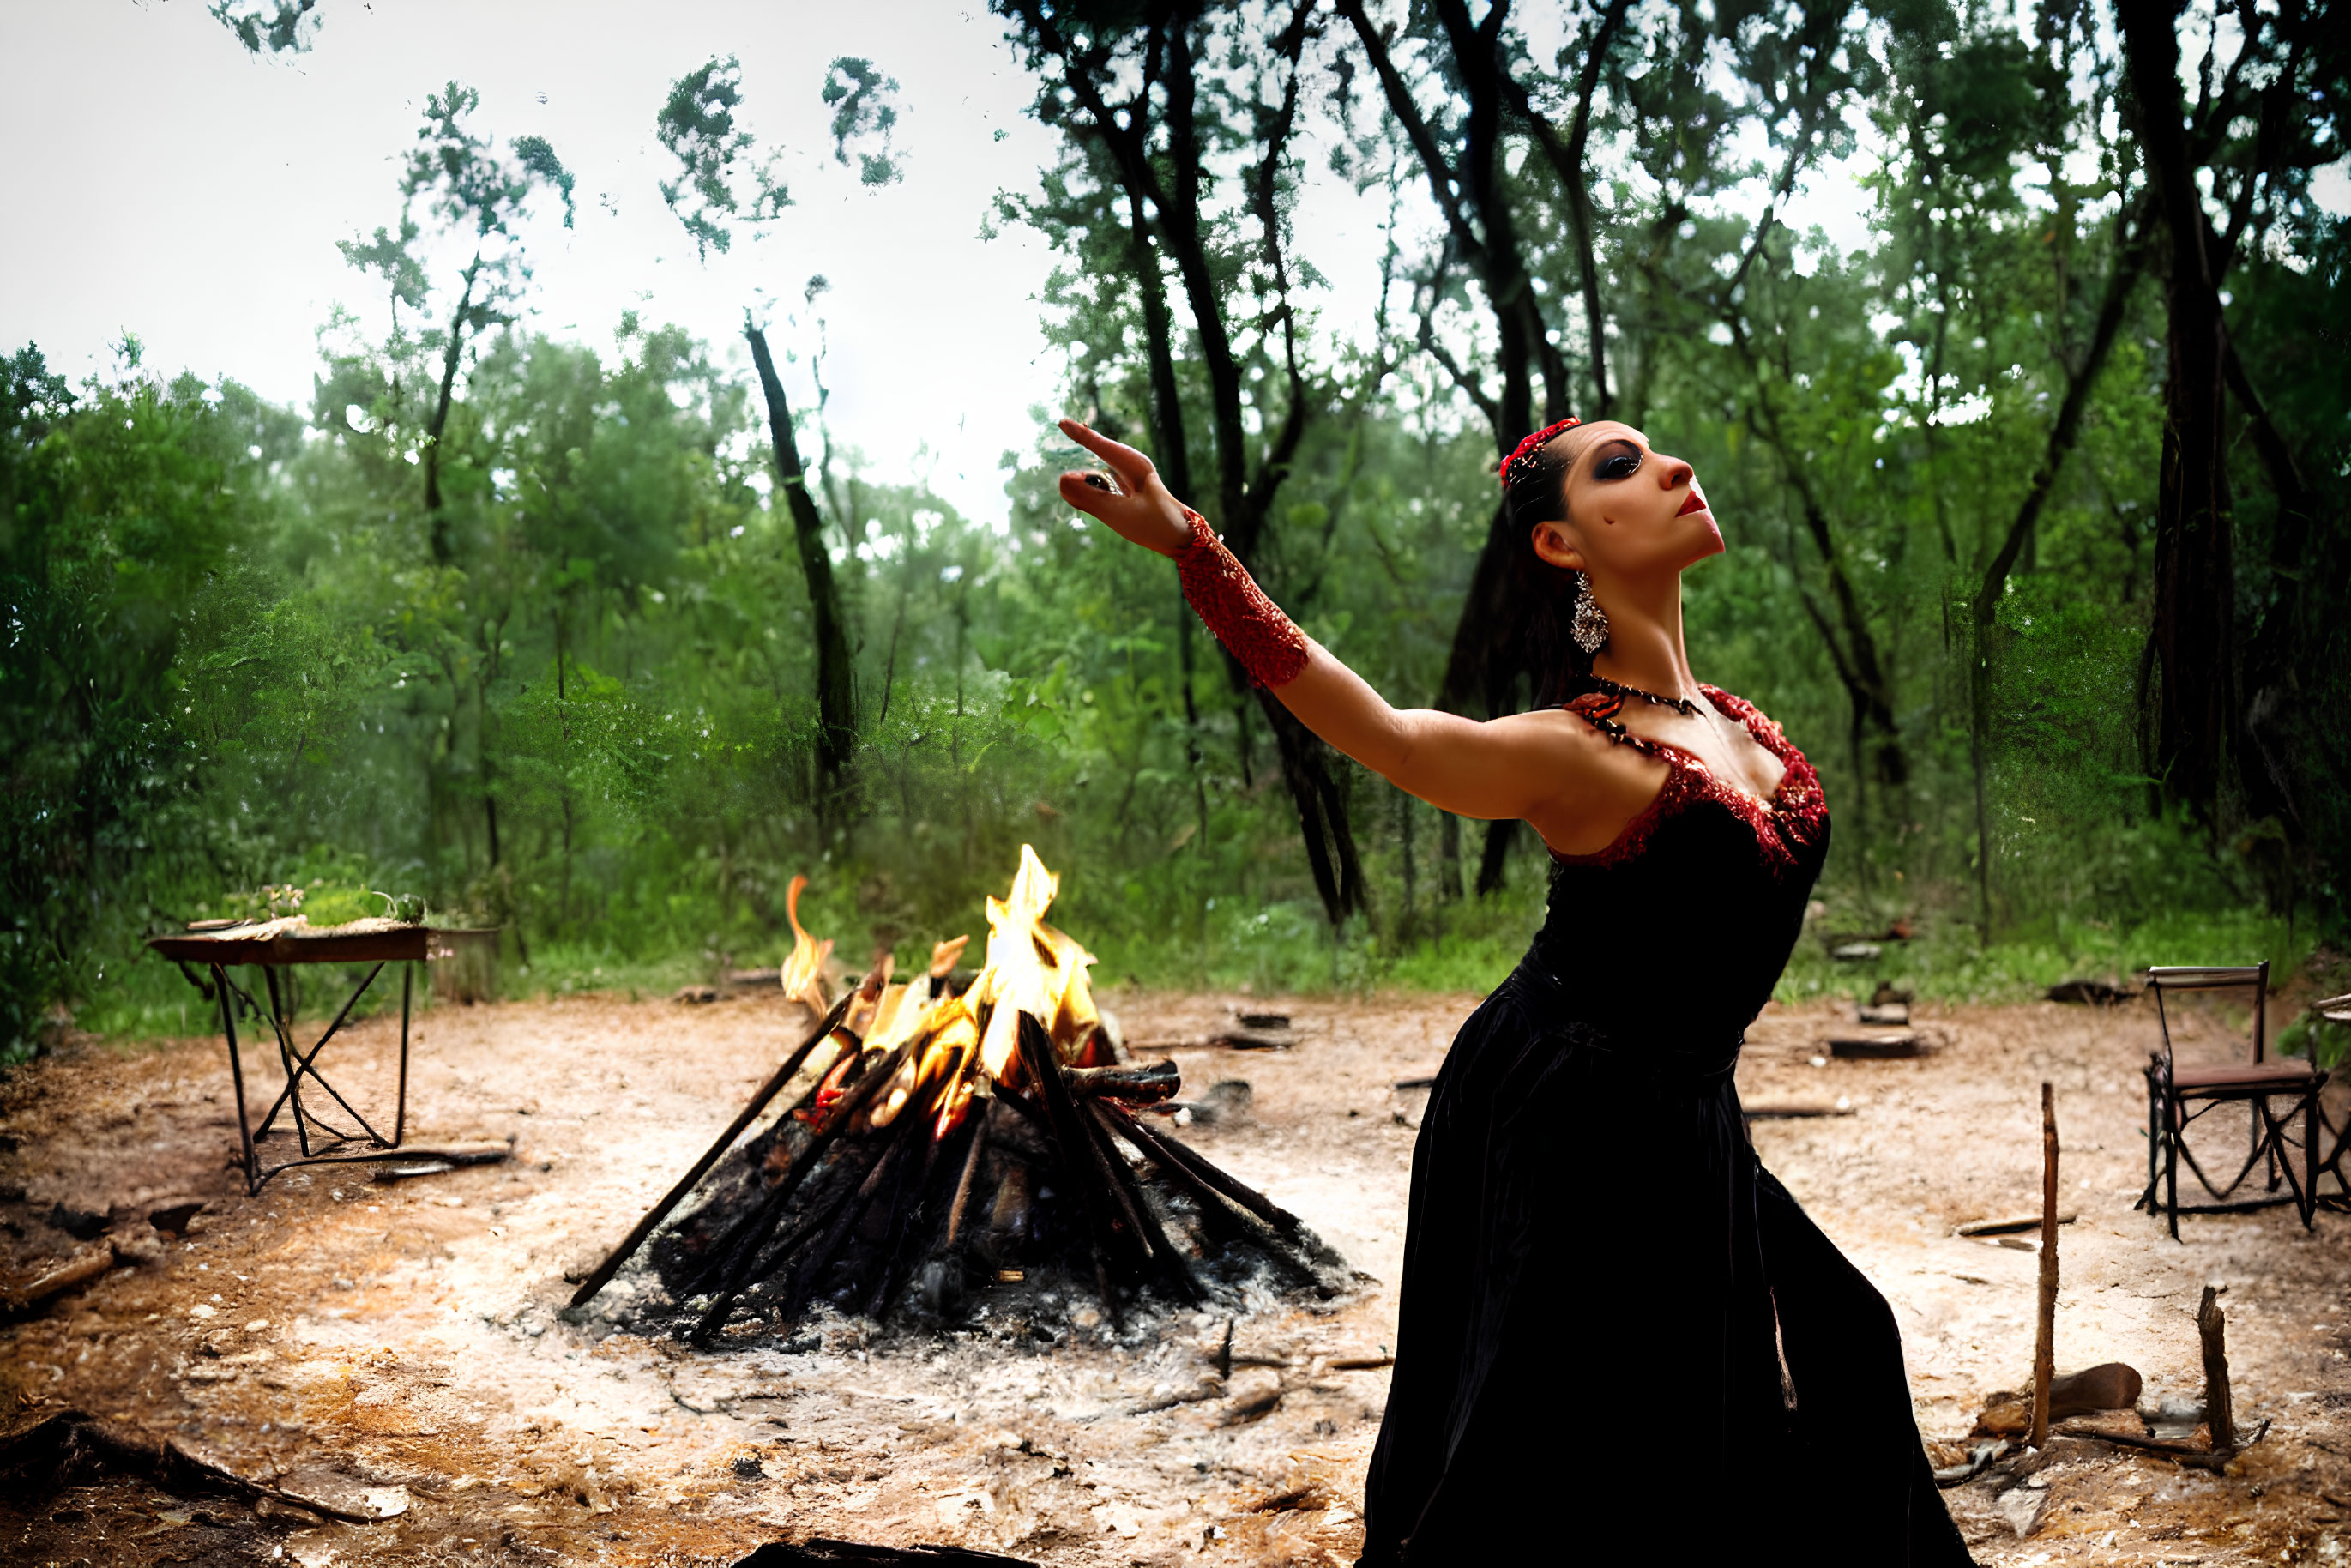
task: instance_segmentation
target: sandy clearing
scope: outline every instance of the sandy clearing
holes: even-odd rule
[[[1290,1365],[1241,1368],[1216,1397],[1136,1412],[1201,1386],[1223,1320],[1178,1318],[1125,1345],[1097,1331],[1048,1345],[1003,1318],[950,1336],[882,1335],[838,1320],[802,1354],[766,1343],[706,1355],[557,1315],[575,1273],[629,1226],[771,1067],[802,1015],[764,996],[697,1008],[596,998],[431,1011],[421,1027],[411,1135],[515,1138],[514,1162],[385,1186],[357,1172],[294,1173],[248,1200],[227,1164],[235,1139],[224,1052],[205,1040],[130,1054],[87,1046],[31,1066],[0,1087],[0,1207],[12,1276],[77,1244],[42,1221],[52,1207],[131,1209],[185,1191],[212,1201],[187,1239],[0,1333],[0,1394],[14,1423],[62,1406],[203,1445],[247,1475],[326,1465],[365,1485],[405,1487],[413,1505],[397,1521],[365,1526],[179,1500],[124,1479],[0,1503],[0,1537],[19,1560],[69,1550],[96,1562],[246,1560],[265,1541],[308,1564],[403,1561],[723,1563],[778,1534],[953,1542],[1057,1563],[1350,1563],[1361,1539],[1354,1510],[1386,1375],[1327,1366],[1390,1345],[1417,1092],[1393,1084],[1433,1071],[1472,998],[1292,998],[1300,1044],[1287,1052],[1176,1051],[1189,1092],[1233,1076],[1255,1086],[1250,1119],[1187,1134],[1196,1145],[1300,1214],[1375,1281],[1333,1310],[1283,1309],[1242,1321],[1236,1348]],[[2066,1151],[2060,1367],[2127,1359],[2157,1391],[2198,1392],[2193,1301],[2206,1279],[2226,1281],[2241,1416],[2273,1420],[2270,1437],[2223,1477],[2060,1443],[2038,1476],[2050,1496],[2035,1534],[2019,1541],[1984,1484],[1953,1495],[1986,1563],[2331,1561],[2351,1495],[2351,1270],[2339,1215],[2306,1236],[2288,1212],[2188,1220],[2179,1247],[2130,1207],[2145,1171],[2140,1079],[2152,1014],[2042,1006],[1920,1012],[1943,1049],[1920,1061],[1810,1064],[1832,1011],[1770,1009],[1752,1032],[1739,1080],[1748,1100],[1848,1098],[1854,1115],[1756,1124],[1762,1156],[1892,1300],[1904,1330],[1921,1426],[1931,1439],[1963,1435],[1986,1394],[2024,1380],[2031,1362],[2032,1256],[1950,1235],[1953,1223],[2038,1204],[2037,1082],[2056,1082]],[[1225,1022],[1228,997],[1114,992],[1107,998],[1137,1039],[1196,1036]],[[392,1030],[376,1020],[336,1044],[336,1081],[365,1107],[390,1089]],[[1594,1267],[1605,1269],[1607,1227],[1593,1227]],[[1232,1419],[1281,1387],[1270,1414]]]

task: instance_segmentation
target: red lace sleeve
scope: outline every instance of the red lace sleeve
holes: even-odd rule
[[[1280,687],[1297,678],[1307,663],[1308,641],[1303,632],[1266,596],[1198,513],[1185,509],[1192,527],[1192,539],[1175,556],[1185,597],[1205,624],[1260,686]]]

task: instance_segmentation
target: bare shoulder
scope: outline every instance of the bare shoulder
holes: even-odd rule
[[[1579,813],[1630,800],[1637,803],[1654,793],[1666,764],[1635,747],[1614,741],[1583,717],[1561,709],[1546,708],[1508,716],[1490,721],[1492,728],[1512,737],[1513,748],[1544,768],[1546,786],[1542,792],[1552,810]]]

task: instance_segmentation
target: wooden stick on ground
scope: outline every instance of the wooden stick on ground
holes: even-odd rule
[[[2045,1447],[2048,1437],[2053,1362],[2054,1312],[2059,1281],[2058,1244],[2059,1140],[2053,1108],[2053,1086],[2044,1080],[2041,1087],[2043,1169],[2037,1322],[2033,1370],[2033,1398],[2031,1445],[2035,1450]]]
[[[2206,1411],[2213,1451],[2223,1454],[2234,1453],[2236,1446],[2232,1403],[2225,1346],[2225,1312],[2218,1303],[2219,1288],[2208,1283],[2203,1290],[2197,1315],[2206,1381]]]

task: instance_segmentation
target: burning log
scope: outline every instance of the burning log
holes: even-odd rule
[[[1066,1069],[1065,1075],[1073,1093],[1090,1097],[1105,1096],[1131,1103],[1165,1100],[1172,1097],[1180,1085],[1180,1072],[1173,1061],[1163,1061],[1144,1066],[1129,1065]]]
[[[880,1320],[908,1301],[928,1314],[954,1312],[974,1289],[1019,1284],[1030,1303],[1059,1304],[1058,1284],[1082,1281],[1118,1332],[1145,1293],[1186,1305],[1232,1298],[1259,1273],[1327,1297],[1351,1288],[1347,1265],[1295,1218],[1136,1114],[1172,1100],[1182,1082],[1175,1062],[1133,1063],[1091,996],[1086,949],[1043,921],[1059,882],[1027,848],[1008,897],[988,899],[987,961],[976,974],[956,970],[965,940],[939,943],[925,975],[895,984],[884,954],[574,1298],[583,1304],[645,1243],[664,1301],[648,1300],[700,1343],[765,1328],[787,1335],[821,1302]],[[794,917],[795,947],[781,983],[811,1006],[823,998],[821,963],[831,946],[810,937]],[[807,1072],[809,1088],[732,1155],[727,1153],[795,1076]],[[669,1216],[697,1190],[701,1203],[671,1224]]]

